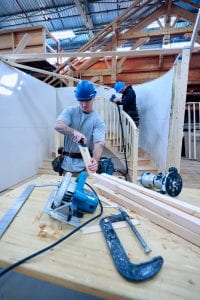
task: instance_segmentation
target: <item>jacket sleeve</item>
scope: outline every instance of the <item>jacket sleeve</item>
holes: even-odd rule
[[[128,105],[136,102],[136,95],[134,90],[129,90],[131,89],[127,90],[126,94],[123,95],[121,103],[123,105]]]

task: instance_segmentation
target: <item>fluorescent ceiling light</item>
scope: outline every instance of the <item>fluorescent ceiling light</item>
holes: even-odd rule
[[[75,35],[73,31],[71,30],[65,30],[61,31],[55,31],[50,33],[57,39],[64,39],[71,38],[75,37]]]

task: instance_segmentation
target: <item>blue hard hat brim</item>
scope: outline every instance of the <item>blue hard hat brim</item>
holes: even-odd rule
[[[92,100],[93,98],[88,99],[78,98],[77,97],[77,101],[84,101],[88,102]]]
[[[90,98],[83,98],[77,97],[77,100],[80,101],[90,101],[95,97],[97,92],[96,91],[92,94],[90,94]]]

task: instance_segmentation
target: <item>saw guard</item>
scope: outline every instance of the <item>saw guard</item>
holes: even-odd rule
[[[60,187],[58,189],[54,199],[54,205],[55,207],[59,207],[60,206],[66,191],[68,188],[70,184],[72,175],[71,173],[67,172],[62,182],[61,183]]]

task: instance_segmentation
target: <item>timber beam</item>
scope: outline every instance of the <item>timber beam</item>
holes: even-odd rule
[[[200,247],[200,217],[199,219],[200,208],[175,199],[174,204],[170,197],[160,195],[156,192],[145,190],[145,188],[137,186],[132,183],[128,183],[113,176],[102,174],[92,174],[91,176],[94,181],[93,185],[98,189],[99,193],[108,199],[133,211],[142,216],[146,217],[151,221],[170,231],[188,241]]]

